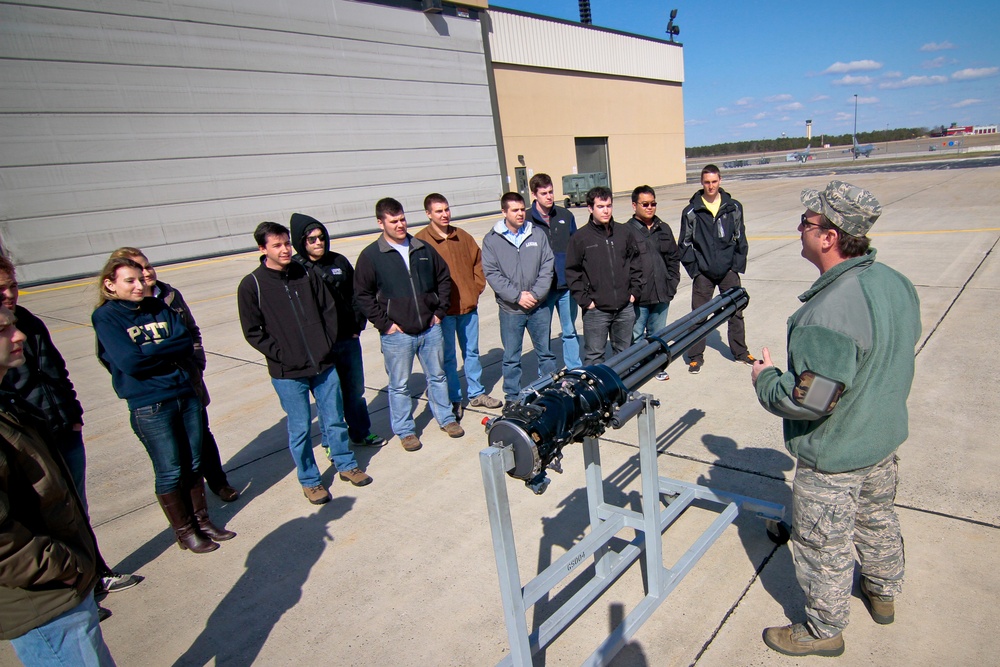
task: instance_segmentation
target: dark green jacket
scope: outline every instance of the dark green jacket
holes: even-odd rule
[[[783,427],[786,447],[800,462],[824,472],[838,473],[874,465],[894,452],[908,436],[908,414],[906,404],[914,373],[914,349],[921,332],[919,301],[913,285],[905,276],[876,261],[874,248],[864,256],[846,260],[824,274],[799,299],[805,303],[788,321],[788,373],[768,367],[758,377],[755,391],[764,409],[784,418]],[[832,413],[824,417],[806,418],[791,398],[798,376],[806,370],[844,384],[845,389]]]

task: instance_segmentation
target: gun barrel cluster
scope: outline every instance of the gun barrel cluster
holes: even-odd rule
[[[643,400],[636,390],[686,352],[693,345],[730,319],[748,304],[749,297],[745,289],[738,287],[731,289],[610,358],[605,363],[572,370],[565,370],[541,379],[524,390],[517,401],[506,408],[502,416],[486,423],[489,446],[512,448],[514,462],[507,475],[523,480],[537,493],[542,493],[547,485],[546,468],[558,470],[562,447],[572,442],[581,442],[584,437],[598,437],[610,426],[618,429],[642,411]]]

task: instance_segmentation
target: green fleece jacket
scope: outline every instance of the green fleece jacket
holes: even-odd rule
[[[914,287],[906,277],[883,264],[875,262],[876,251],[872,248],[865,256],[848,259],[825,273],[799,298],[805,304],[788,319],[788,373],[769,367],[758,376],[756,387],[757,398],[766,410],[782,417],[786,447],[801,462],[822,472],[837,473],[874,465],[895,451],[908,435],[908,416],[906,404],[914,373],[914,349],[921,331],[919,301]],[[824,416],[806,411],[792,397],[798,378],[805,370],[844,384],[844,391],[832,412]]]

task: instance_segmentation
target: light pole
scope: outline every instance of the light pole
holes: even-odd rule
[[[856,142],[857,124],[858,95],[854,94],[855,103],[854,126],[854,132],[852,140],[852,149],[853,159],[856,160],[857,158],[857,151],[853,148],[853,143]]]

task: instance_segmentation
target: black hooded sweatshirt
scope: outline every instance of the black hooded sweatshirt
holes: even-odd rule
[[[337,317],[336,329],[338,342],[349,339],[358,334],[367,326],[367,320],[359,308],[355,298],[353,284],[354,268],[346,257],[329,249],[330,236],[325,225],[312,217],[294,212],[290,219],[291,242],[296,252],[292,259],[320,277],[334,299]],[[324,236],[324,254],[317,262],[310,259],[305,249],[305,239],[313,230],[320,230]]]

